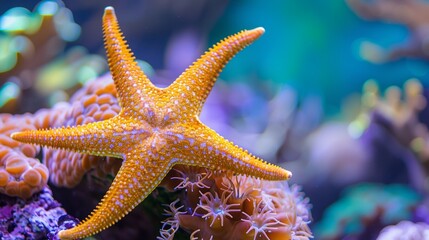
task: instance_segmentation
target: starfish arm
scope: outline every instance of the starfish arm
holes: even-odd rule
[[[278,166],[266,162],[256,157],[222,137],[214,131],[201,123],[199,123],[197,128],[195,124],[183,134],[182,141],[178,142],[179,146],[178,149],[183,149],[180,153],[180,164],[200,166],[215,170],[220,170],[231,171],[238,174],[242,174],[268,180],[286,180],[290,178],[292,173]]]
[[[94,211],[88,216],[86,220],[81,222],[78,226],[70,229],[60,231],[58,235],[60,239],[73,239],[84,238],[95,234],[111,226],[121,219],[132,210],[150,194],[159,184],[171,168],[173,161],[169,161],[168,155],[163,152],[151,153],[146,152],[144,157],[142,151],[146,146],[139,145],[136,149],[131,151],[124,156],[124,162],[108,191]]]
[[[250,44],[262,35],[265,30],[261,27],[250,30],[245,30],[226,38],[215,45],[201,57],[196,61],[165,90],[171,92],[171,96],[175,96],[175,99],[179,105],[184,106],[181,110],[188,112],[192,115],[199,115],[203,105],[215,82],[218,76],[227,62],[240,51],[245,47]]]
[[[113,77],[118,94],[119,105],[123,106],[124,102],[128,102],[130,107],[136,105],[139,101],[145,97],[143,91],[151,90],[155,91],[157,89],[150,81],[138,65],[133,54],[129,48],[123,36],[116,17],[113,7],[106,7],[103,17],[103,32],[109,67]]]
[[[133,131],[133,125],[131,124],[127,126],[117,123],[120,117],[116,116],[116,117],[103,121],[90,123],[73,127],[65,127],[42,130],[37,130],[18,132],[12,134],[11,137],[15,140],[26,143],[36,144],[42,146],[62,149],[99,156],[110,156],[117,157],[121,156],[121,152],[125,151],[121,140],[126,133]],[[131,137],[125,141],[136,141],[141,140],[135,137]],[[142,133],[139,138],[146,137]]]

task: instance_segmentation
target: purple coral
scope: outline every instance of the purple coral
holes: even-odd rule
[[[28,200],[24,200],[14,197],[9,197],[5,195],[0,195],[0,239],[8,240],[17,239],[57,239],[56,234],[58,231],[72,227],[76,225],[78,220],[68,215],[63,208],[60,207],[60,204],[53,199],[52,193],[48,188],[44,188],[41,192],[35,195]]]

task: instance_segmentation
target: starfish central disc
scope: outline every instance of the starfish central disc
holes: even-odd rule
[[[167,140],[166,136],[156,128],[155,128],[153,132],[151,138],[150,136],[149,144],[154,151],[159,152],[166,144],[167,146]]]

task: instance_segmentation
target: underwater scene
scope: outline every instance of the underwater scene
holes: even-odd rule
[[[429,240],[429,0],[342,0],[338,1],[306,0],[301,1],[223,0],[134,0],[110,1],[0,0],[0,240],[65,239],[112,240],[118,239],[197,240],[342,240]]]

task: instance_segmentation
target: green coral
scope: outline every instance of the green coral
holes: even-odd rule
[[[398,184],[387,185],[370,183],[364,183],[352,187],[346,190],[342,198],[330,206],[325,212],[323,218],[315,228],[316,236],[326,239],[347,235],[353,235],[358,234],[364,230],[364,220],[367,220],[379,217],[382,225],[387,225],[396,223],[402,220],[406,220],[411,218],[412,208],[416,206],[421,199],[419,194],[407,186]]]

